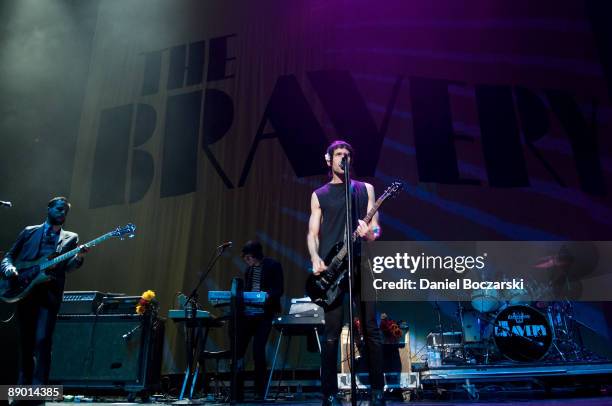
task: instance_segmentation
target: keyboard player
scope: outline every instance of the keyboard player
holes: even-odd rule
[[[281,264],[272,258],[264,257],[262,246],[259,241],[251,240],[246,243],[242,249],[242,258],[248,266],[245,273],[245,291],[262,291],[268,294],[263,314],[246,318],[243,329],[239,333],[239,341],[237,350],[239,359],[243,358],[249,343],[253,338],[253,355],[255,370],[255,395],[257,399],[262,399],[265,392],[265,386],[267,381],[266,346],[275,314],[281,311],[280,299],[284,292],[283,270]]]

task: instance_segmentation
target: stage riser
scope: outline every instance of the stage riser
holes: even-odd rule
[[[562,363],[551,365],[531,364],[521,364],[502,366],[480,365],[476,365],[469,367],[460,366],[456,367],[450,367],[434,368],[421,372],[421,381],[423,384],[447,381],[456,381],[468,379],[489,380],[521,380],[552,377],[604,376],[609,376],[612,382],[612,363],[606,362],[600,362],[586,363]]]

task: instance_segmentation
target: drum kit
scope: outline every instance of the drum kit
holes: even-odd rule
[[[568,300],[558,301],[541,301],[540,298],[550,297],[552,284],[534,283],[529,290],[517,289],[501,291],[493,289],[473,290],[470,303],[458,302],[456,315],[461,331],[461,345],[459,349],[455,339],[450,343],[436,342],[428,337],[428,358],[432,359],[429,366],[439,366],[443,363],[452,364],[485,364],[509,361],[520,363],[542,361],[584,361],[591,355],[582,347],[578,328],[578,322],[574,319],[572,302]],[[443,338],[452,333],[443,333],[439,306],[435,305],[438,315],[438,331],[429,335]]]

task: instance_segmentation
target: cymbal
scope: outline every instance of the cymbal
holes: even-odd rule
[[[532,265],[532,269],[546,270],[551,271],[550,277],[556,276],[569,278],[573,280],[581,279],[603,271],[603,268],[597,272],[600,255],[599,252],[599,247],[596,242],[588,241],[573,241],[571,242],[564,242],[559,248],[557,253],[542,258],[538,260]]]
[[[570,265],[572,261],[564,258],[560,258],[557,256],[548,256],[537,261],[533,266],[533,268],[538,269],[543,269],[547,270],[555,268],[566,267]]]

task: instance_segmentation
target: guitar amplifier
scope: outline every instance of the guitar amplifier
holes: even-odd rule
[[[105,295],[104,293],[97,291],[66,291],[63,295],[63,299],[59,311],[59,315],[78,315],[95,314],[102,301],[102,299]]]
[[[130,315],[135,314],[137,305],[141,298],[141,296],[105,296],[102,300],[103,305],[100,313],[108,315]]]
[[[50,383],[60,384],[69,389],[123,390],[129,392],[139,392],[145,390],[155,390],[159,384],[163,343],[164,321],[151,316],[137,315],[59,315],[53,337],[52,358],[50,376]]]
[[[124,293],[105,293],[97,291],[64,291],[63,298],[58,314],[63,315],[94,315],[99,313],[103,313],[106,306],[106,302],[112,300],[124,297]]]

